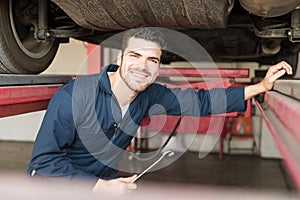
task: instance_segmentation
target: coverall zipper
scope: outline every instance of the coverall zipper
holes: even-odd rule
[[[119,124],[115,123],[114,124],[114,128],[115,126],[113,138],[114,140],[119,129]]]

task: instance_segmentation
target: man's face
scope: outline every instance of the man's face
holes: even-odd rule
[[[123,57],[119,59],[120,71],[120,76],[130,89],[135,91],[140,92],[146,89],[150,84],[154,82],[158,74],[159,66],[160,64],[161,50],[160,46],[156,43],[139,38],[131,37],[128,41],[128,47],[124,50]]]

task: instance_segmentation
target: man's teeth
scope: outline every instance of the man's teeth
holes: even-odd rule
[[[148,77],[148,74],[142,72],[134,71],[133,73],[137,76],[144,78]]]

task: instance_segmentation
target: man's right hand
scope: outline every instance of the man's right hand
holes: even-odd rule
[[[134,182],[133,184],[132,182],[137,175],[133,175],[133,176],[125,178],[122,178],[124,177],[108,180],[99,179],[93,189],[93,192],[97,194],[104,194],[121,195],[126,193],[137,188],[137,186]]]

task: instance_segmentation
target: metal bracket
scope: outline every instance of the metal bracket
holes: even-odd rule
[[[267,39],[274,38],[287,38],[292,42],[300,42],[300,8],[298,8],[294,10],[291,15],[291,27],[289,28],[270,29],[268,29],[259,31],[255,26],[254,29],[255,35],[262,38],[269,38]]]
[[[289,34],[289,37],[290,41],[295,42],[300,42],[300,9],[298,6],[297,9],[294,10],[291,14],[291,25],[292,29],[291,30],[288,34]]]

